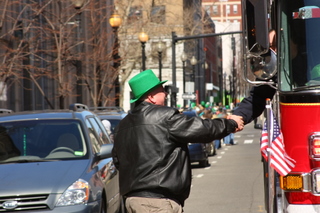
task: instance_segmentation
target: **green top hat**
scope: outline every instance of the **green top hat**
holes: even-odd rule
[[[134,97],[134,99],[132,99],[131,98],[130,103],[132,103],[138,100],[144,95],[156,87],[163,84],[167,82],[167,80],[163,81],[160,81],[153,72],[153,71],[149,69],[139,73],[129,80],[129,85],[133,93]]]

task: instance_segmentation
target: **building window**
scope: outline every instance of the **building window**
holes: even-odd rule
[[[140,19],[141,17],[142,19],[142,11],[141,7],[131,7],[130,10],[128,17],[128,23],[132,23]]]
[[[226,5],[226,14],[230,14],[230,5]]]
[[[233,14],[238,14],[238,5],[233,5]]]
[[[159,6],[154,6],[152,7],[151,16],[151,22],[161,24],[165,24],[165,6],[163,5]]]
[[[219,6],[215,5],[213,7],[213,14],[215,15],[219,15],[219,12],[218,7]]]
[[[210,15],[211,14],[210,7],[209,5],[205,5],[204,8],[208,15],[209,14]]]

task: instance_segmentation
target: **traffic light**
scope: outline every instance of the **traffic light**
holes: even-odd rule
[[[232,50],[236,51],[235,50],[235,37],[231,37],[231,46]]]

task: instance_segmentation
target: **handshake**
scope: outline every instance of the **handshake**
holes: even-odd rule
[[[242,116],[233,115],[229,115],[228,114],[227,119],[231,119],[235,121],[236,121],[236,122],[238,126],[235,131],[236,132],[242,131],[244,127],[244,122]]]

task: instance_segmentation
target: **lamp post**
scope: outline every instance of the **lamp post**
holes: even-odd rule
[[[183,89],[184,87],[183,91],[184,93],[186,92],[185,85],[186,87],[185,82],[186,84],[185,75],[185,65],[187,58],[187,56],[185,52],[183,51],[181,55],[182,66],[183,76]]]
[[[164,45],[162,41],[159,41],[157,45],[158,56],[159,60],[159,78],[161,82],[162,80],[162,52],[164,48]]]
[[[223,100],[224,98],[223,104],[224,106],[227,105],[226,96],[227,87],[226,86],[226,78],[227,74],[225,73],[223,73],[224,83],[224,87]]]
[[[119,77],[118,68],[120,64],[120,57],[118,53],[119,48],[118,33],[118,29],[120,26],[122,22],[122,20],[119,14],[117,14],[117,10],[115,10],[113,14],[110,16],[109,21],[110,25],[113,29],[114,37],[114,45],[112,50],[113,62],[113,67],[115,72],[117,72],[117,76],[114,82],[115,94],[115,105],[118,106],[120,105],[120,88]]]
[[[77,97],[77,101],[78,103],[82,103],[82,63],[80,57],[81,47],[79,43],[77,46],[77,50],[78,58],[76,62],[77,74],[77,83],[76,87]],[[84,0],[72,0],[73,5],[77,12],[76,20],[77,26],[77,42],[79,42],[80,44],[81,26],[81,9],[84,3]]]
[[[147,33],[145,33],[142,29],[142,33],[141,31],[138,36],[140,43],[141,41],[142,51],[142,71],[146,70],[145,61],[146,61],[145,50],[145,44],[149,39],[149,37]]]
[[[183,51],[181,55],[182,66],[183,78],[183,94],[187,93],[186,92],[186,81],[185,76],[186,78],[185,73],[185,65],[187,58],[187,56],[185,52]],[[184,106],[186,106],[187,102],[187,100],[184,100]]]
[[[229,77],[229,90],[231,101],[233,96],[232,93],[233,95],[232,81],[232,76],[231,75],[227,76]]]
[[[192,57],[190,61],[191,64],[193,69],[193,79],[192,79],[194,83],[194,92],[196,92],[195,83],[195,67],[198,62],[196,58],[194,57],[196,56],[192,56]]]

